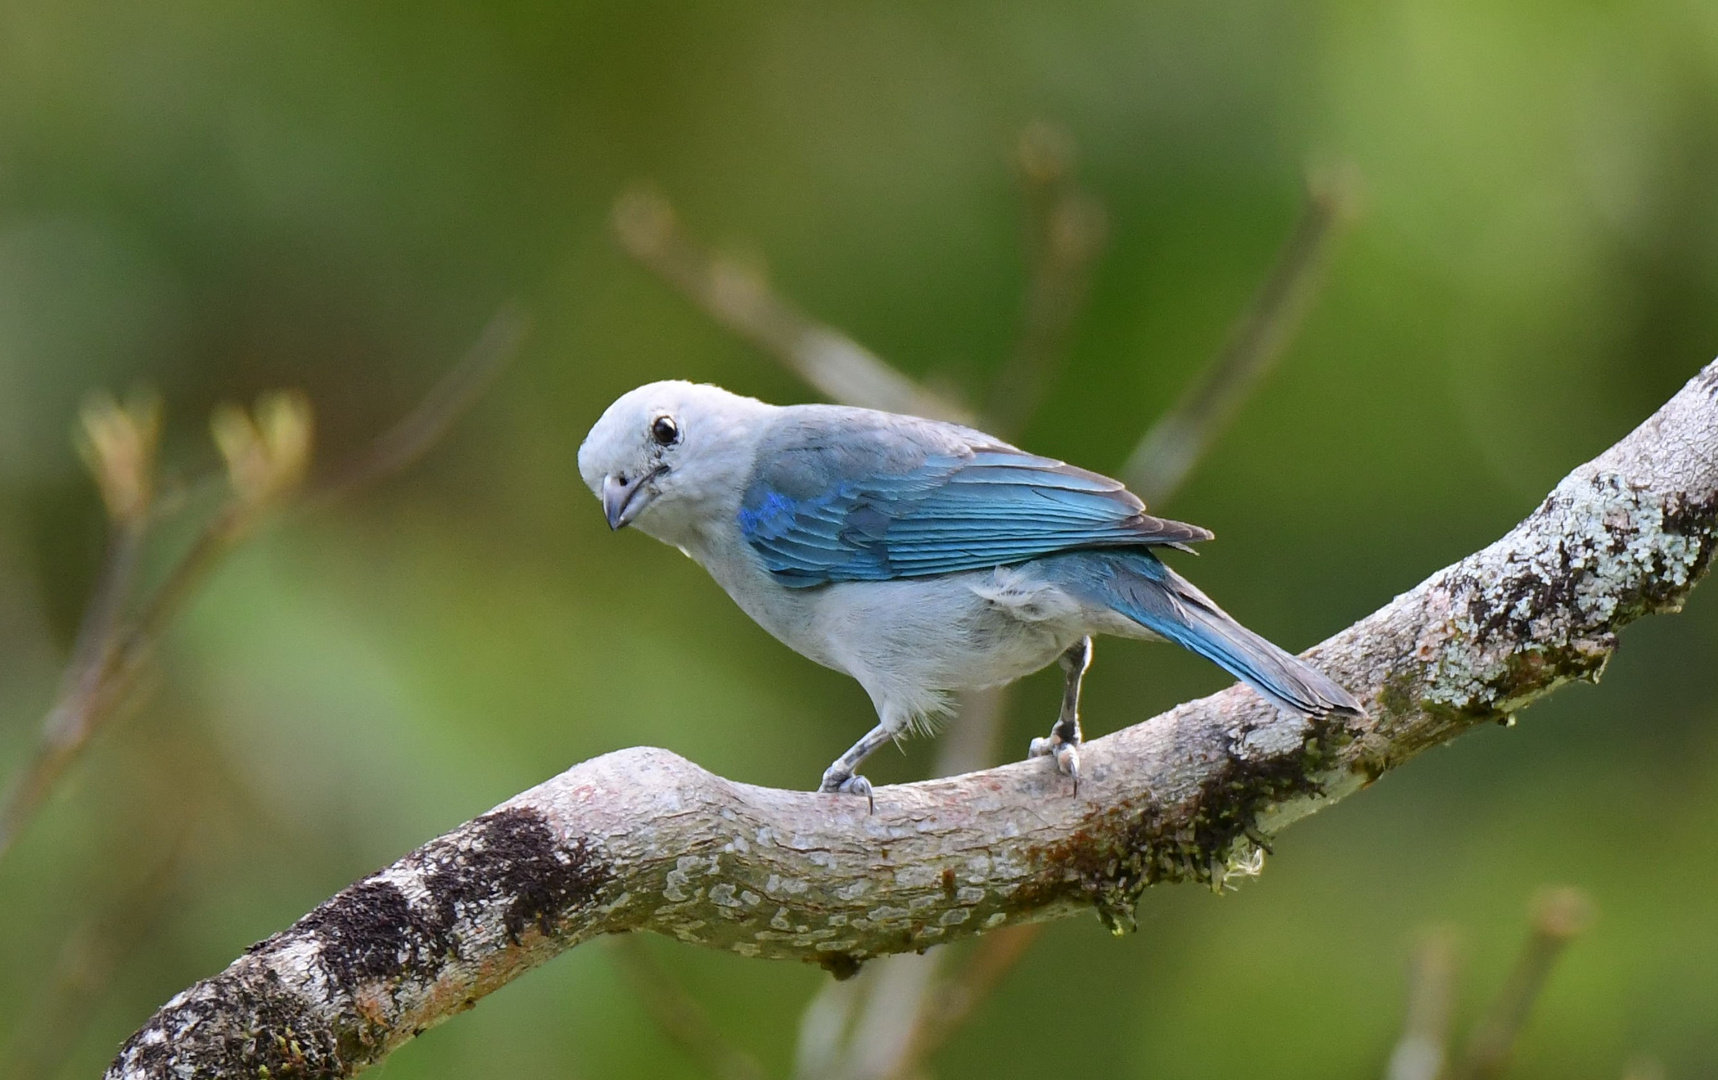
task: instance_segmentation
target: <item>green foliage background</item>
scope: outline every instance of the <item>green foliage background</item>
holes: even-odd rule
[[[811,393],[768,358],[735,341],[616,251],[605,216],[622,187],[652,179],[700,234],[766,257],[779,287],[912,373],[979,397],[1014,340],[1023,281],[1022,200],[1009,155],[1024,122],[1047,116],[1078,138],[1081,177],[1108,208],[1111,238],[1064,376],[1022,443],[1111,471],[1221,341],[1294,222],[1305,161],[1350,158],[1366,177],[1368,214],[1340,247],[1329,281],[1292,351],[1168,510],[1219,534],[1190,573],[1242,619],[1287,646],[1305,647],[1509,528],[1560,476],[1638,423],[1718,348],[1718,6],[1698,1],[947,4],[331,4],[0,0],[0,769],[26,759],[101,558],[102,514],[68,436],[89,388],[153,385],[169,404],[168,465],[187,479],[214,467],[205,421],[214,403],[299,386],[317,403],[320,454],[335,460],[411,406],[506,298],[522,299],[537,327],[508,376],[422,466],[338,510],[294,517],[228,562],[172,634],[147,703],[101,739],[0,868],[0,1037],[60,1038],[24,1028],[73,931],[180,851],[171,899],[95,993],[60,1076],[91,1076],[156,1004],[378,864],[574,762],[631,743],[662,744],[732,778],[804,788],[872,717],[861,690],[768,640],[689,562],[638,535],[610,536],[573,466],[580,438],[608,400],[643,380],[687,376],[785,403]],[[1519,1053],[1516,1077],[1611,1077],[1642,1053],[1683,1077],[1718,1072],[1718,588],[1708,585],[1684,613],[1632,629],[1602,686],[1566,689],[1510,730],[1478,732],[1284,835],[1262,879],[1221,900],[1192,889],[1147,895],[1138,935],[1115,941],[1092,918],[1059,923],[933,1064],[942,1076],[1315,1077],[1378,1075],[1399,1026],[1405,959],[1418,929],[1444,922],[1463,932],[1465,1019],[1502,979],[1535,887],[1554,880],[1588,888],[1602,915],[1555,975]],[[388,1078],[697,1076],[660,1037],[600,946],[563,956],[397,1054]],[[725,1030],[779,1074],[788,1068],[798,1010],[824,974],[652,942]],[[1174,649],[1100,645],[1087,708],[1089,730],[1109,731],[1225,681]],[[1007,741],[1022,750],[1054,710],[1054,679],[1036,678],[1019,694]],[[879,782],[923,775],[935,748],[922,742],[870,770]]]

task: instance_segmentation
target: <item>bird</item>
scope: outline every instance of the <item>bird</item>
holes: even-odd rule
[[[667,379],[624,393],[602,413],[577,452],[580,478],[600,500],[611,531],[631,527],[678,549],[702,566],[743,611],[789,649],[859,681],[876,709],[878,723],[823,772],[818,792],[863,796],[874,813],[874,789],[858,768],[881,745],[932,730],[960,692],[1005,684],[1058,662],[1065,678],[1061,707],[1048,735],[1031,740],[1028,757],[1047,758],[1078,787],[1080,775],[1080,694],[1097,635],[1171,641],[1213,662],[1279,708],[1310,717],[1365,715],[1360,703],[1332,678],[1244,627],[1158,556],[1214,538],[1210,530],[1148,514],[1144,502],[1117,480],[1025,450],[964,425],[863,408],[828,404],[773,405],[708,384]]]

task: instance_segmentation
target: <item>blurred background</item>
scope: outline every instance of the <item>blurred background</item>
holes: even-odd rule
[[[72,437],[90,391],[150,388],[163,401],[162,492],[173,513],[142,545],[133,595],[147,598],[222,503],[210,411],[288,387],[313,403],[319,465],[350,459],[421,401],[510,300],[533,320],[505,371],[421,461],[330,504],[275,516],[214,566],[161,637],[146,676],[68,767],[0,864],[0,1073],[89,1077],[159,1003],[378,865],[579,760],[633,743],[666,746],[730,778],[804,788],[873,718],[858,685],[788,653],[738,611],[697,566],[637,534],[610,535],[573,465],[578,442],[609,400],[647,379],[691,377],[785,404],[819,393],[626,253],[609,224],[616,197],[644,181],[685,231],[942,395],[982,408],[1019,350],[1035,260],[1032,169],[1019,161],[1022,132],[1045,131],[1102,223],[1038,406],[1012,433],[1031,449],[1111,472],[1221,348],[1305,215],[1305,170],[1340,166],[1355,216],[1329,247],[1297,334],[1163,511],[1215,529],[1194,576],[1245,623],[1299,650],[1507,530],[1569,469],[1624,435],[1718,351],[1718,8],[1708,3],[1140,3],[296,5],[0,0],[0,776],[30,762],[104,566],[108,521]],[[1630,629],[1602,685],[1567,688],[1508,728],[1476,732],[1283,835],[1261,878],[1222,898],[1191,888],[1148,893],[1136,935],[1114,940],[1093,917],[1055,923],[922,1067],[941,1076],[1379,1077],[1403,1026],[1409,957],[1428,926],[1455,934],[1458,1033],[1484,1013],[1526,933],[1528,899],[1547,882],[1580,886],[1599,914],[1550,977],[1509,1075],[1565,1078],[1718,1073],[1718,587],[1705,586],[1685,611]],[[614,948],[577,948],[402,1049],[380,1071],[393,1078],[708,1076],[658,1025]],[[799,1013],[828,980],[823,971],[646,940],[644,954],[772,1077],[791,1072]],[[1227,681],[1177,649],[1109,643],[1088,680],[1087,733],[1111,731]],[[999,742],[1012,756],[1051,721],[1059,683],[1052,672],[1013,695]],[[921,740],[869,767],[878,783],[927,775],[938,745]]]

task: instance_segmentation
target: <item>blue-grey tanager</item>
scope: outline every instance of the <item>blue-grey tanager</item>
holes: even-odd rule
[[[601,500],[610,528],[636,527],[697,560],[750,617],[794,651],[859,680],[876,707],[880,722],[824,772],[819,791],[871,795],[871,785],[856,769],[882,743],[903,737],[946,709],[951,692],[1005,684],[1059,660],[1067,676],[1060,714],[1049,736],[1032,741],[1031,756],[1048,756],[1078,784],[1079,693],[1095,633],[1172,641],[1216,663],[1280,707],[1313,716],[1362,713],[1359,703],[1333,680],[1237,623],[1202,592],[1161,562],[1154,551],[1211,539],[1203,528],[1148,515],[1142,501],[1113,479],[1025,451],[969,427],[866,409],[823,405],[775,406],[709,385],[665,380],[640,387],[615,400],[592,429],[577,455],[582,479]]]

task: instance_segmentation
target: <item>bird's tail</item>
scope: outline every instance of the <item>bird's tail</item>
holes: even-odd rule
[[[1331,678],[1238,623],[1201,591],[1146,551],[1081,553],[1106,565],[1096,577],[1107,605],[1160,636],[1210,660],[1280,707],[1311,716],[1334,714],[1365,715],[1358,701]]]

